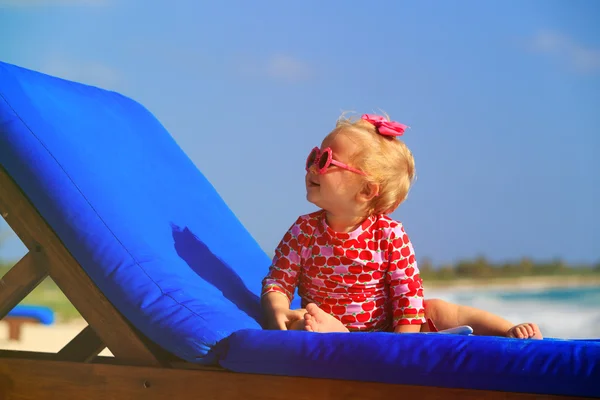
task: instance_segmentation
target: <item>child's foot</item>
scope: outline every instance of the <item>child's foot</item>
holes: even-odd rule
[[[527,339],[543,339],[542,335],[537,325],[532,323],[523,323],[512,327],[507,332],[506,336],[510,338]]]
[[[342,322],[321,309],[315,303],[311,303],[306,306],[307,313],[304,315],[305,323],[305,330],[312,332],[328,333],[331,332],[349,332],[349,330],[344,326]]]

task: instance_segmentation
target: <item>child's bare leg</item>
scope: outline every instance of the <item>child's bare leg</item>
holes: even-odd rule
[[[438,299],[425,300],[425,307],[427,318],[431,319],[439,330],[447,329],[463,325],[467,325],[473,327],[473,333],[477,335],[498,336],[502,336],[518,338],[532,338],[541,339],[542,335],[536,324],[530,323],[515,325],[499,316],[483,310],[467,306],[454,304]]]

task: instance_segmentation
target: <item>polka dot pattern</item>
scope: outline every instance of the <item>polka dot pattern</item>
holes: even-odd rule
[[[412,245],[401,224],[387,216],[382,215],[369,217],[360,227],[349,233],[337,233],[327,225],[324,211],[319,211],[298,218],[286,233],[276,249],[272,265],[263,281],[263,294],[276,291],[285,294],[291,302],[296,286],[304,306],[312,301],[322,309],[337,318],[351,331],[369,331],[390,330],[400,325],[425,323],[423,303],[423,288]]]

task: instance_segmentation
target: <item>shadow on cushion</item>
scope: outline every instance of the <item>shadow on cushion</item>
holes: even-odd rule
[[[240,277],[233,270],[214,254],[210,250],[202,241],[187,228],[182,228],[172,224],[172,232],[176,251],[179,256],[203,279],[208,282],[221,292],[223,296],[233,303],[241,310],[253,318],[262,325],[261,309],[259,297],[248,289]],[[233,247],[231,251],[236,251]]]

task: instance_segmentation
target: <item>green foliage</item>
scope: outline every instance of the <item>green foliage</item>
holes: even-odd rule
[[[553,276],[595,275],[600,276],[600,264],[594,265],[568,265],[558,259],[544,262],[534,262],[527,257],[515,262],[491,263],[481,256],[471,260],[462,260],[454,265],[443,265],[438,268],[434,268],[429,260],[425,259],[419,263],[422,278],[430,281],[435,280],[471,279],[478,280],[486,280],[500,278],[532,277]],[[426,265],[426,268],[421,268],[422,263]]]

